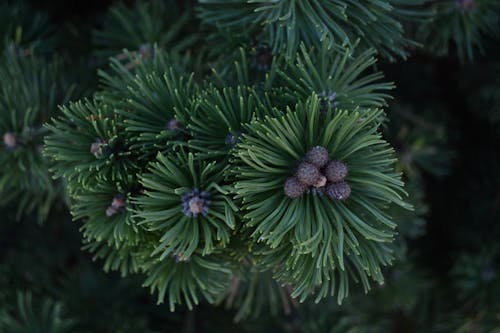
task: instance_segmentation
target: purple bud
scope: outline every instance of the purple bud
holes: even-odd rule
[[[14,150],[15,149],[18,147],[18,142],[16,137],[13,133],[9,132],[6,132],[3,136],[3,142],[6,148],[10,150]]]

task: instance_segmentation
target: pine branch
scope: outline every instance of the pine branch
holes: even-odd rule
[[[305,43],[307,47],[320,47],[322,41],[327,41],[329,48],[336,44],[345,45],[352,48],[360,38],[363,48],[373,47],[385,57],[392,59],[396,56],[404,58],[407,54],[405,48],[414,44],[404,37],[404,30],[400,21],[418,18],[424,10],[422,6],[425,1],[420,0],[386,1],[320,0],[308,1],[282,0],[278,1],[260,0],[232,0],[228,1],[214,0],[200,0],[201,6],[199,12],[201,19],[206,23],[221,28],[230,28],[242,34],[258,35],[270,45],[273,54],[284,53],[288,59],[294,58],[301,41]]]
[[[220,300],[230,287],[230,281],[241,273],[238,267],[244,252],[250,259],[258,282],[262,272],[271,272],[282,288],[272,289],[281,300],[295,297],[302,301],[314,293],[315,301],[336,292],[338,303],[348,296],[350,281],[360,281],[366,291],[370,288],[369,278],[382,283],[381,267],[391,264],[396,225],[386,213],[387,206],[394,205],[410,208],[403,200],[403,185],[394,169],[394,152],[381,138],[378,128],[385,115],[380,110],[366,108],[384,104],[390,84],[377,84],[380,74],[361,75],[374,61],[371,50],[351,60],[349,51],[319,65],[322,75],[311,59],[318,57],[304,48],[296,64],[276,61],[273,77],[269,74],[261,84],[252,85],[247,62],[235,63],[237,81],[226,85],[223,75],[216,86],[208,80],[199,84],[169,64],[171,58],[161,53],[153,59],[141,59],[130,53],[128,57],[139,61],[129,68],[120,60],[112,60],[111,72],[101,72],[102,88],[92,99],[76,102],[62,108],[63,115],[46,126],[51,132],[46,141],[46,153],[55,160],[54,175],[68,180],[74,217],[81,220],[87,248],[104,260],[106,269],[120,270],[124,274],[139,272],[146,274],[145,285],[158,294],[159,303],[167,297],[171,310],[180,302],[192,307],[203,298],[212,303]],[[324,149],[328,155],[321,167],[311,166],[322,176],[306,186],[306,180],[299,180],[294,190],[287,185],[313,147]],[[326,85],[339,91],[339,100],[347,111],[313,93],[318,89],[306,82]],[[266,286],[241,290],[243,302],[248,302],[239,317],[251,314],[255,295]],[[329,157],[332,170],[326,171]],[[296,102],[295,112],[288,105]],[[173,119],[176,127],[169,128]]]
[[[386,100],[391,97],[386,92],[394,88],[394,84],[378,82],[384,77],[380,72],[366,73],[376,62],[374,50],[368,50],[357,55],[348,49],[336,48],[329,48],[327,44],[323,43],[319,51],[310,51],[302,44],[295,61],[290,65],[277,71],[280,81],[274,85],[283,88],[284,92],[278,91],[285,95],[290,104],[294,104],[309,97],[313,93],[318,94],[321,98],[322,109],[326,109],[328,104],[333,108],[348,110],[353,110],[357,108],[379,108],[387,105]]]
[[[393,153],[377,132],[378,124],[374,121],[381,115],[380,111],[367,111],[363,113],[349,113],[341,110],[321,115],[319,98],[315,95],[304,104],[299,104],[295,112],[288,111],[283,117],[267,117],[262,121],[256,120],[249,125],[236,153],[239,164],[231,169],[237,179],[235,184],[236,198],[241,200],[246,227],[251,228],[254,241],[266,243],[271,249],[264,256],[271,267],[278,268],[277,276],[283,282],[292,282],[293,294],[303,300],[318,287],[316,300],[338,291],[339,302],[346,297],[348,290],[347,284],[349,274],[358,275],[368,290],[367,276],[371,276],[381,283],[380,266],[389,264],[391,260],[390,248],[386,244],[393,242],[395,223],[383,212],[386,205],[393,203],[408,207],[402,200],[402,181],[390,169],[395,160]],[[311,187],[306,194],[298,198],[289,198],[283,191],[284,183],[296,173],[308,150],[316,146],[326,147],[331,159],[342,161],[350,168],[346,180],[352,190],[345,201],[331,201],[329,193],[322,188]]]
[[[429,20],[420,27],[418,34],[419,38],[426,46],[427,50],[440,56],[444,56],[449,54],[451,49],[455,49],[459,57],[462,62],[472,62],[476,53],[484,54],[483,41],[487,36],[498,38],[498,27],[500,24],[500,2],[493,0],[448,0],[446,1],[437,1],[433,3],[435,14],[432,20]]]
[[[3,138],[3,143],[0,148],[0,162],[2,166],[0,173],[0,205],[5,205],[17,200],[18,219],[33,211],[37,211],[39,221],[43,221],[47,215],[52,205],[57,198],[63,197],[63,189],[53,182],[47,169],[50,164],[42,157],[43,139],[47,132],[42,126],[44,122],[57,112],[58,104],[67,102],[73,90],[62,73],[63,67],[62,61],[56,59],[52,62],[48,63],[38,57],[18,55],[17,47],[10,45],[1,59],[2,63],[0,67],[0,133]]]
[[[234,88],[228,87],[221,89],[210,87],[206,88],[196,103],[197,107],[190,120],[188,128],[191,132],[192,138],[189,142],[189,147],[195,151],[199,152],[198,155],[207,158],[216,159],[220,157],[229,157],[230,153],[241,138],[245,125],[255,118],[260,117],[269,111],[255,90],[249,87],[241,86]]]
[[[135,52],[142,58],[154,57],[154,45],[175,52],[183,52],[194,45],[199,39],[198,34],[190,31],[189,27],[192,23],[191,13],[181,10],[174,0],[149,0],[140,2],[129,8],[121,2],[111,7],[101,30],[93,30],[93,40],[96,50],[96,55],[103,58],[115,56],[121,58],[125,57],[123,49]]]
[[[54,160],[54,174],[57,178],[64,177],[68,182],[70,193],[79,190],[81,185],[92,187],[98,179],[113,181],[127,179],[127,175],[134,174],[137,166],[129,157],[131,153],[128,141],[124,135],[122,125],[111,107],[97,101],[85,100],[71,103],[61,109],[63,115],[52,119],[52,122],[45,126],[52,132],[45,140],[46,147],[45,154]]]
[[[40,54],[52,49],[54,46],[54,38],[50,36],[54,28],[50,26],[48,13],[36,11],[25,2],[21,1],[9,1],[0,5],[0,34],[2,42],[6,44],[1,46],[0,50],[7,49],[9,44],[14,45],[19,48],[19,51],[26,55]]]
[[[161,237],[152,255],[160,254],[160,260],[173,255],[178,261],[188,261],[195,251],[199,250],[202,255],[211,254],[217,248],[225,248],[229,243],[231,229],[235,228],[234,204],[217,185],[222,179],[222,174],[220,168],[216,168],[215,163],[205,163],[195,160],[192,154],[181,154],[168,157],[159,154],[156,161],[150,164],[149,172],[140,177],[144,188],[144,196],[139,197],[136,201],[140,208],[136,215],[142,219],[141,226],[145,227],[148,232],[160,233]]]
[[[34,308],[32,300],[32,294],[28,292],[24,293],[17,293],[17,308],[14,316],[7,313],[0,314],[0,329],[2,332],[23,333],[34,332],[59,333],[70,332],[74,325],[74,321],[63,317],[62,305],[49,299],[45,299],[39,308]]]

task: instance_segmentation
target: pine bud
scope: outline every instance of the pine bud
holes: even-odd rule
[[[172,254],[176,263],[185,263],[190,262],[190,257],[185,257],[183,253],[181,252],[176,252]]]
[[[302,162],[298,167],[296,172],[296,176],[299,181],[304,184],[309,186],[312,185],[316,184],[321,175],[321,174],[318,168],[313,164],[306,162]]]
[[[109,217],[125,211],[126,209],[126,198],[127,197],[122,194],[118,194],[114,196],[112,201],[110,205],[107,207],[106,212],[106,216]]]
[[[101,158],[104,153],[104,150],[107,144],[107,142],[101,139],[97,139],[96,142],[92,143],[90,148],[90,152],[97,158]]]
[[[345,200],[350,196],[351,192],[351,188],[347,182],[343,181],[339,182],[327,184],[326,193],[330,199],[337,201],[341,201]]]
[[[329,107],[333,110],[338,104],[335,100],[336,96],[336,92],[331,92],[327,95],[325,91],[324,91],[319,95],[320,97],[320,110],[322,114],[326,113]]]
[[[119,194],[115,195],[111,204],[112,207],[118,210],[126,207],[126,197],[122,194]]]
[[[293,198],[297,198],[303,195],[306,190],[306,186],[304,184],[300,183],[296,177],[290,177],[285,181],[284,188],[285,195],[293,199]]]
[[[225,142],[228,146],[233,147],[238,143],[240,142],[240,140],[242,133],[240,132],[233,132],[235,133],[230,133],[226,136],[225,141]]]
[[[330,161],[326,166],[324,170],[324,173],[329,182],[338,182],[343,181],[346,177],[348,173],[348,169],[347,167],[343,162],[339,161]]]
[[[181,125],[180,121],[174,118],[172,118],[168,123],[166,127],[167,127],[167,129],[171,131],[175,131],[179,129],[180,129]]]
[[[18,144],[17,138],[16,137],[13,133],[9,132],[6,132],[3,136],[3,142],[6,148],[10,150],[17,148]]]
[[[144,59],[153,59],[155,55],[154,48],[151,44],[147,43],[144,43],[139,46],[138,52],[140,57]]]
[[[320,146],[316,146],[309,150],[310,151],[306,154],[306,158],[307,162],[311,163],[318,167],[319,168],[321,168],[327,164],[329,159],[328,152],[324,147]]]
[[[93,155],[97,155],[99,153],[100,149],[101,143],[97,142],[95,142],[91,144],[90,151]]]
[[[190,199],[188,203],[190,211],[195,215],[199,214],[203,212],[204,208],[205,201],[202,199],[198,197],[194,197]]]
[[[204,216],[208,214],[210,202],[209,197],[210,199],[210,193],[203,191],[199,191],[198,189],[194,189],[193,191],[186,194],[182,196],[182,202],[183,212],[186,216],[191,217],[197,217],[200,213]]]

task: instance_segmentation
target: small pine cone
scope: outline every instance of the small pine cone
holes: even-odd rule
[[[329,156],[328,152],[324,147],[320,146],[316,146],[309,150],[310,151],[306,154],[306,158],[307,162],[311,163],[320,168],[324,167],[328,162],[329,158]]]
[[[321,176],[321,174],[318,168],[313,164],[306,162],[302,162],[298,167],[295,175],[296,175],[297,179],[302,183],[309,186],[316,184],[318,180]]]
[[[284,189],[285,195],[292,199],[297,198],[301,196],[305,193],[306,189],[306,187],[304,184],[300,183],[296,177],[291,177],[286,180],[286,181],[284,185]]]
[[[327,184],[326,193],[330,199],[337,201],[341,201],[345,200],[350,196],[351,192],[351,188],[347,182],[343,181],[340,182],[332,183]]]
[[[339,161],[330,161],[326,166],[324,170],[324,173],[328,180],[328,181],[333,182],[338,182],[343,181],[346,177],[348,173],[348,169],[347,167],[343,162]]]

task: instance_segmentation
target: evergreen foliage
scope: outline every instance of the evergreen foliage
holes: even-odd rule
[[[498,219],[500,156],[498,152],[498,50],[499,6],[494,0],[299,0],[148,0],[69,3],[61,1],[0,1],[0,135],[0,332],[212,332],[215,328],[221,332],[496,332],[500,329]]]
[[[49,164],[42,155],[43,143],[43,138],[47,131],[43,127],[43,123],[56,113],[59,104],[67,102],[72,95],[73,89],[64,75],[61,61],[56,59],[50,63],[31,55],[20,55],[16,46],[10,44],[2,58],[2,63],[0,67],[0,130],[3,140],[0,150],[0,162],[2,166],[0,173],[0,205],[6,205],[16,201],[18,212],[18,218],[36,209],[40,221],[45,218],[52,204],[58,199],[62,199],[64,191],[53,182],[47,169]]]
[[[410,112],[408,106],[400,104],[393,104],[391,108],[391,122],[385,132],[387,138],[394,145],[398,155],[397,169],[402,171],[409,177],[419,177],[422,172],[428,173],[438,177],[443,177],[449,173],[450,166],[450,162],[456,154],[450,147],[450,142],[453,138],[447,133],[445,127],[439,124],[447,121],[443,116],[437,115],[433,115],[434,108],[430,109],[422,110],[423,117]]]
[[[53,126],[47,126],[51,133],[47,139],[47,155],[52,157],[56,163],[55,175],[59,177],[64,176],[66,181],[70,183],[78,183],[88,187],[93,186],[98,178],[115,182],[121,179],[127,179],[128,173],[134,174],[135,167],[127,157],[131,153],[127,148],[128,144],[114,110],[107,105],[96,100],[86,100],[73,102],[62,108],[62,116],[53,119]]]
[[[196,250],[200,251],[203,256],[213,253],[217,247],[225,248],[230,240],[231,229],[235,229],[235,217],[234,212],[236,208],[231,199],[227,197],[228,189],[221,188],[222,173],[215,168],[215,163],[206,163],[195,161],[192,154],[186,156],[182,154],[168,158],[162,155],[158,156],[156,161],[150,164],[149,172],[141,176],[141,182],[144,187],[144,196],[137,199],[141,212],[137,215],[144,219],[141,223],[148,231],[160,233],[159,245],[151,255],[160,254],[160,260],[170,256],[179,261],[187,261]],[[179,196],[183,204],[179,206]]]
[[[282,313],[286,315],[291,315],[297,305],[297,301],[290,297],[290,292],[287,287],[281,286],[273,277],[272,272],[268,271],[262,272],[256,270],[254,266],[248,264],[248,260],[242,262],[240,273],[236,273],[232,279],[226,294],[223,295],[226,308],[233,308],[237,311],[234,320],[237,321],[248,318],[260,318],[270,313],[274,318]]]
[[[301,46],[300,51],[295,62],[278,72],[280,79],[279,85],[293,104],[308,97],[314,92],[321,97],[321,107],[324,113],[328,107],[350,110],[358,108],[379,108],[387,105],[387,101],[390,97],[387,92],[394,88],[394,84],[378,82],[384,77],[380,72],[366,73],[376,62],[375,51],[371,49],[354,56],[350,49],[340,50],[333,50],[328,48],[325,42],[321,47],[320,51],[308,52],[305,46]],[[328,56],[334,51],[335,56]]]
[[[356,107],[353,114],[327,106],[326,115],[320,109],[321,103],[317,95],[298,103],[295,112],[275,109],[272,105],[285,105],[287,97],[276,94],[265,101],[252,87],[226,88],[222,90],[212,86],[203,89],[170,69],[160,76],[153,72],[142,74],[143,68],[133,77],[126,74],[127,68],[115,61],[113,69],[118,75],[104,74],[103,90],[94,101],[77,102],[62,109],[64,115],[48,126],[52,133],[46,140],[48,154],[54,158],[56,175],[65,179],[73,196],[73,216],[84,221],[83,234],[89,243],[96,242],[116,248],[106,254],[127,262],[128,255],[135,258],[135,266],[149,275],[146,284],[160,293],[160,302],[167,293],[171,307],[183,298],[189,307],[198,302],[195,290],[199,290],[212,301],[214,291],[195,281],[205,275],[202,269],[218,271],[209,259],[214,251],[224,250],[236,235],[231,231],[240,220],[238,229],[255,228],[250,243],[264,241],[273,251],[262,252],[253,260],[274,271],[281,284],[295,284],[293,296],[303,300],[322,284],[316,299],[338,292],[339,302],[348,294],[348,275],[361,280],[365,289],[369,288],[368,275],[381,282],[380,266],[391,263],[390,248],[383,244],[393,241],[392,229],[396,226],[383,212],[384,207],[392,202],[405,207],[401,194],[402,184],[390,170],[394,160],[390,150],[377,133],[380,111]],[[354,193],[347,206],[334,204],[311,193],[312,199],[291,201],[284,196],[283,183],[308,148],[319,144],[326,147],[331,156],[353,166],[349,177]],[[168,261],[193,267],[193,284],[174,282],[186,273],[169,265]],[[290,216],[299,221],[315,210],[314,224],[292,227]],[[187,142],[173,130],[165,129],[173,119],[178,120],[188,138]],[[344,70],[346,77],[358,75],[356,65]],[[175,153],[178,146],[194,150],[195,154]],[[316,279],[306,278],[313,266],[319,269]],[[165,152],[155,159],[150,152],[160,148]],[[122,195],[123,205],[117,208],[114,203],[118,195]],[[292,255],[284,262],[281,254],[291,250]],[[349,101],[353,105],[360,96],[354,93]],[[242,215],[234,216],[239,209],[237,202],[241,202]],[[117,257],[114,253],[120,249],[126,251]],[[326,228],[325,221],[336,221]],[[353,82],[341,77],[338,82]],[[231,199],[232,193],[236,194],[236,203]],[[124,93],[132,97],[123,101]],[[326,288],[323,280],[331,281]],[[117,268],[122,264],[106,265]],[[273,110],[265,110],[270,103]],[[215,164],[216,159],[226,164]],[[374,80],[370,77],[362,83]],[[152,252],[145,256],[147,248]]]
[[[288,58],[293,58],[301,42],[305,42],[307,47],[320,46],[322,40],[329,40],[329,48],[335,44],[353,47],[359,38],[364,47],[374,47],[384,56],[392,59],[396,56],[403,57],[407,54],[405,48],[413,44],[404,35],[404,29],[401,21],[411,20],[426,15],[423,8],[424,0],[383,1],[340,1],[332,0],[303,2],[291,0],[274,1],[264,0],[232,0],[228,1],[214,0],[201,0],[200,16],[203,21],[220,29],[227,28],[247,39],[257,36],[268,44],[273,54],[285,53]]]
[[[72,321],[63,316],[61,304],[47,299],[43,302],[39,308],[33,308],[32,294],[28,292],[26,293],[18,293],[17,298],[17,307],[15,315],[4,313],[0,315],[0,330],[7,332],[18,333],[32,333],[36,332],[61,333],[70,332],[73,325]]]
[[[93,31],[93,40],[97,56],[107,58],[113,56],[120,58],[125,56],[122,52],[123,48],[135,52],[142,58],[154,58],[154,46],[157,45],[161,48],[177,52],[183,51],[199,39],[196,33],[187,35],[190,30],[187,26],[190,16],[189,12],[181,12],[179,4],[172,0],[149,0],[144,2],[138,2],[132,6],[128,6],[120,2],[113,6],[103,20],[103,28]]]
[[[498,28],[500,24],[500,2],[493,0],[449,0],[445,1],[437,1],[432,4],[437,15],[420,27],[419,36],[423,41],[428,50],[435,53],[440,56],[447,55],[452,47],[457,50],[458,55],[461,61],[473,61],[475,53],[484,52],[483,41],[485,38],[498,35]]]
[[[266,117],[262,122],[256,121],[248,125],[248,133],[239,145],[236,155],[241,164],[233,170],[237,179],[235,185],[237,198],[243,201],[242,211],[256,241],[266,243],[276,254],[274,267],[285,266],[278,270],[278,276],[286,283],[292,282],[293,295],[302,300],[316,288],[320,288],[315,299],[331,294],[338,294],[339,303],[348,293],[348,276],[352,275],[354,280],[361,280],[365,289],[369,289],[368,276],[381,283],[380,266],[389,264],[391,260],[390,249],[383,244],[391,241],[394,236],[392,230],[396,225],[383,213],[384,206],[393,202],[402,206],[407,206],[402,200],[401,183],[396,175],[391,172],[391,165],[394,161],[391,150],[376,132],[378,126],[374,119],[380,116],[380,111],[366,111],[364,116],[339,110],[333,116],[331,112],[321,116],[319,98],[316,96],[297,106],[295,112],[289,111],[282,117]],[[325,147],[333,158],[344,161],[350,168],[348,179],[352,187],[353,195],[344,203],[333,203],[322,194],[320,189],[313,189],[307,196],[297,199],[286,198],[283,194],[283,183],[303,157],[309,148],[317,145]],[[279,253],[287,253],[287,258],[280,257]]]
[[[6,1],[0,5],[0,33],[2,45],[0,49],[3,49],[5,45],[13,44],[20,48],[20,51],[26,55],[32,54],[35,49],[38,52],[46,51],[52,47],[53,42],[50,37],[52,28],[50,25],[47,13],[41,12],[34,12],[32,8],[23,1]]]

